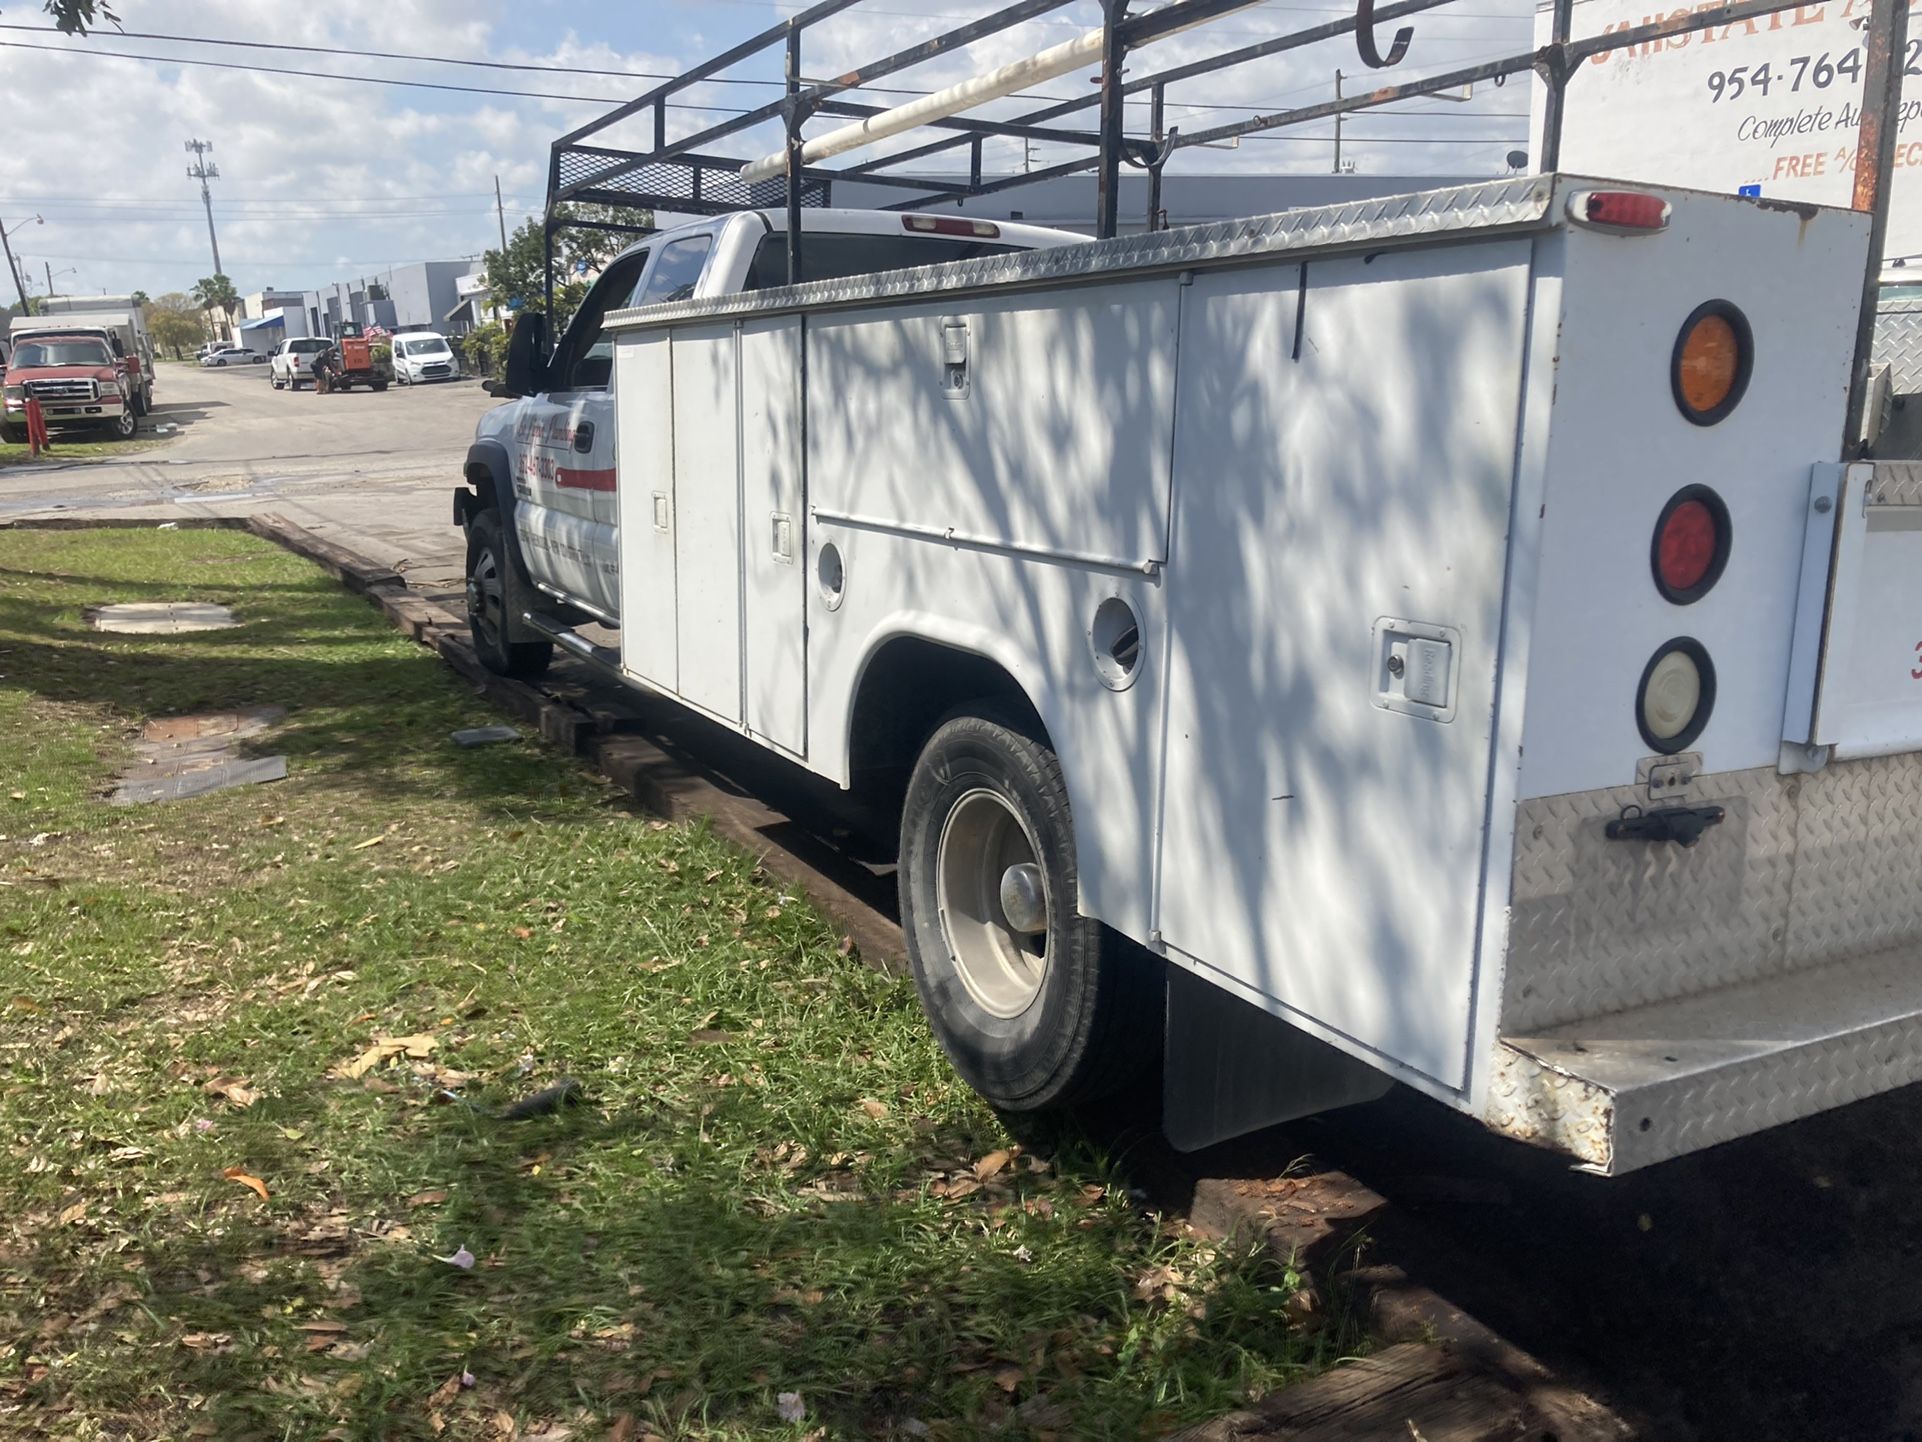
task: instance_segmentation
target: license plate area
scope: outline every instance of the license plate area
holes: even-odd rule
[[[1838,758],[1886,755],[1922,749],[1922,465],[1909,462],[1864,462],[1813,468],[1803,566],[1784,731],[1787,741],[1828,748]]]

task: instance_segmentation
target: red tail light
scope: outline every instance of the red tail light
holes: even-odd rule
[[[1707,486],[1691,485],[1676,492],[1667,502],[1657,520],[1651,547],[1651,563],[1656,586],[1665,598],[1677,605],[1690,604],[1705,595],[1718,581],[1726,565],[1732,538],[1728,510],[1717,493]]]
[[[1588,227],[1623,233],[1647,233],[1666,229],[1671,206],[1659,196],[1633,191],[1582,191],[1571,196],[1567,205],[1570,220]]]

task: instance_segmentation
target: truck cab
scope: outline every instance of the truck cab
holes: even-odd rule
[[[551,353],[511,379],[512,400],[483,415],[464,471],[470,487],[456,490],[455,513],[470,533],[468,603],[476,641],[500,670],[542,668],[552,652],[543,640],[515,635],[528,588],[605,625],[620,621],[612,339],[605,326],[610,315],[632,308],[770,289],[788,284],[785,212],[748,210],[654,234],[620,253],[602,272]],[[1060,230],[961,217],[819,208],[805,213],[804,280],[828,280],[1077,243],[1086,238]]]

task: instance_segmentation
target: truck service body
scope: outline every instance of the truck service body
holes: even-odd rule
[[[144,416],[151,412],[155,375],[155,352],[142,309],[128,296],[100,296],[96,297],[43,297],[36,302],[37,315],[14,317],[9,330],[15,343],[33,334],[51,334],[75,331],[105,335],[126,372],[136,415]]]
[[[765,232],[754,213],[653,238],[643,273],[608,271],[636,308],[582,315],[554,352],[578,386],[524,397],[484,418],[455,509],[470,531],[470,605],[501,669],[537,668],[555,643],[846,786],[901,772],[903,920],[925,1009],[962,1074],[1003,1106],[1042,1105],[1149,1068],[1164,1036],[1169,1134],[1189,1146],[1407,1085],[1600,1172],[1623,1172],[1922,1076],[1922,469],[1839,463],[1868,217],[1565,176],[1539,176],[1132,237],[751,290],[716,268],[727,241]],[[676,250],[689,267],[671,287],[649,283]]]

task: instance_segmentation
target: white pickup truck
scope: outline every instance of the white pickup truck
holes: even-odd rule
[[[454,509],[469,538],[469,610],[489,665],[529,673],[558,646],[895,809],[902,921],[924,1009],[955,1067],[996,1105],[1023,1110],[1076,1100],[1162,1066],[1165,1129],[1183,1147],[1378,1094],[1391,1079],[1600,1172],[1623,1172],[1922,1077],[1922,466],[1840,460],[1869,229],[1867,215],[1550,174],[1072,246],[1002,227],[975,258],[916,269],[830,268],[828,236],[804,235],[811,284],[785,287],[771,219],[749,213],[656,238],[615,264],[549,360],[527,324],[511,345],[506,405],[484,419]],[[873,221],[929,227],[929,252],[964,219]]]
[[[269,358],[270,370],[270,383],[273,389],[287,389],[298,390],[303,383],[313,384],[313,366],[316,358],[330,347],[332,342],[322,337],[292,337],[281,341]]]
[[[525,583],[604,622],[617,622],[620,607],[615,512],[617,427],[612,383],[613,341],[605,317],[625,308],[762,290],[786,283],[785,213],[772,211],[733,214],[662,232],[624,251],[606,267],[526,394],[483,415],[465,469],[470,480],[484,476],[481,496],[504,501],[493,518],[473,517],[468,596],[476,644],[497,670],[525,675],[544,670],[553,645],[517,623],[528,600]],[[1073,233],[955,218],[814,209],[803,224],[811,273],[826,279],[1078,242]],[[523,352],[535,344],[530,327],[517,332]]]

